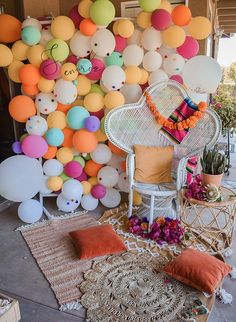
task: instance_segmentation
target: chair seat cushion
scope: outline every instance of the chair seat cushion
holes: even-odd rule
[[[142,194],[146,194],[150,195],[161,196],[175,195],[176,193],[176,182],[169,183],[151,184],[135,182],[133,186],[134,190],[135,190]]]

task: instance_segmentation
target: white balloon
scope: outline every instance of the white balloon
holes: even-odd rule
[[[116,169],[119,174],[123,171],[122,167],[122,163],[125,159],[122,157],[113,153],[111,158],[109,162],[106,164]]]
[[[37,135],[42,136],[45,134],[48,128],[47,122],[43,117],[36,115],[29,118],[28,119],[26,123],[26,129],[29,134]]]
[[[82,196],[81,200],[81,204],[82,208],[88,211],[91,211],[97,208],[99,201],[99,200],[94,198],[91,194],[86,195]]]
[[[134,103],[138,102],[142,95],[142,89],[140,85],[136,84],[126,84],[121,88],[120,92],[124,95],[125,99],[125,103],[128,104]]]
[[[110,90],[106,88],[102,81],[103,80],[100,80],[99,85],[104,93],[109,93]]]
[[[176,53],[176,50],[173,48],[169,47],[165,45],[162,45],[158,51],[159,53],[162,57],[163,61],[169,57],[169,55]]]
[[[143,48],[135,44],[133,44],[128,46],[124,49],[123,54],[124,63],[126,66],[130,66],[132,65],[134,66],[138,66],[142,63],[144,55],[144,51]]]
[[[208,95],[207,93],[199,94],[201,93],[196,93],[192,91],[189,89],[187,89],[188,96],[190,97],[193,102],[197,104],[201,102],[207,102],[208,100]]]
[[[149,27],[143,31],[141,38],[141,43],[143,47],[144,48],[149,51],[153,50],[154,51],[161,47],[162,43],[162,41],[161,32],[152,27]]]
[[[67,212],[71,212],[75,211],[78,207],[80,203],[81,197],[77,199],[72,201],[70,200],[65,199],[62,194],[63,193],[60,193],[57,198],[56,201],[57,206],[60,211]]]
[[[112,157],[112,153],[109,147],[105,144],[99,143],[101,144],[98,144],[95,150],[90,153],[91,159],[95,162],[99,164],[105,164],[110,161],[111,157]]]
[[[119,175],[117,171],[113,168],[109,166],[104,166],[106,167],[101,168],[98,173],[97,178],[98,178],[98,182],[108,188],[112,188],[113,187],[117,184],[119,177]]]
[[[31,199],[29,200],[24,201],[19,205],[18,210],[18,215],[21,220],[26,223],[30,223],[31,224],[37,222],[42,216],[43,212],[43,208],[40,202],[34,199]]]
[[[62,187],[62,194],[65,199],[72,200],[80,200],[81,197],[83,193],[83,188],[80,182],[74,179],[70,179],[65,182],[64,183]]]
[[[58,176],[62,173],[64,168],[62,163],[55,159],[48,159],[50,160],[46,160],[43,165],[43,170],[45,174],[45,175],[50,176]]]
[[[103,71],[101,80],[104,86],[110,91],[115,91],[121,88],[124,84],[126,77],[124,70],[120,67],[115,65],[110,65],[112,66],[105,67],[107,68]]]
[[[189,89],[197,93],[214,93],[216,90],[221,80],[222,76],[222,70],[219,64],[214,58],[202,55],[191,58],[192,59],[188,60],[183,69],[183,78],[184,82]]]
[[[46,195],[51,193],[53,191],[48,188],[48,183],[47,185],[48,181],[48,176],[44,175],[43,178],[42,186],[41,187],[39,192],[43,195]]]
[[[146,71],[151,72],[152,72],[160,68],[162,63],[162,58],[160,54],[158,52],[154,51],[149,51],[144,55],[143,62],[143,66]]]
[[[27,26],[32,26],[36,28],[40,31],[42,30],[42,26],[40,22],[38,22],[40,21],[34,18],[29,18],[25,19],[22,23],[21,29],[22,27],[22,29],[26,27]]]
[[[142,31],[141,31],[137,29],[135,29],[134,32],[131,37],[127,39],[127,44],[130,45],[132,44],[141,45],[141,41]]]
[[[91,52],[91,37],[83,35],[80,31],[77,31],[70,40],[69,46],[72,52],[72,53],[78,57],[84,57],[88,56]]]
[[[72,82],[61,79],[59,79],[58,81],[57,79],[54,89],[54,96],[56,97],[57,101],[61,103],[62,104],[70,104],[74,102],[76,100],[77,96],[77,88]]]
[[[35,105],[37,110],[42,114],[47,115],[56,110],[58,104],[55,97],[52,93],[40,93],[36,96],[35,101]]]
[[[159,69],[155,71],[150,74],[148,81],[149,85],[152,85],[153,83],[157,83],[165,81],[169,80],[168,79],[168,75],[161,69]]]
[[[101,57],[105,57],[111,55],[112,52],[114,51],[116,44],[115,38],[111,31],[110,31],[107,29],[99,29],[91,38],[91,47],[95,54]]]
[[[107,189],[107,191],[105,197],[101,199],[100,200],[103,205],[108,208],[113,208],[117,207],[120,204],[121,198],[120,192],[113,188],[109,188],[111,189]]]
[[[24,155],[17,155],[9,158],[3,161],[0,165],[0,195],[9,200],[17,202],[21,202],[32,198],[38,193],[42,185],[43,179],[43,171],[42,167],[40,163],[37,159],[31,158]]]
[[[164,71],[170,76],[179,74],[181,73],[183,69],[185,64],[185,60],[184,59],[181,55],[177,54],[171,54],[164,60],[163,65]]]
[[[51,33],[50,31],[50,27],[49,29],[43,29],[41,32],[41,36],[40,43],[44,48],[48,42],[54,38]]]
[[[129,191],[129,180],[127,174],[124,172],[122,172],[119,176],[118,185],[119,189],[124,192],[128,193]]]

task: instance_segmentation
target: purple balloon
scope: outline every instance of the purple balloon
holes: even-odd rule
[[[106,193],[106,188],[105,186],[101,184],[96,184],[98,185],[93,186],[91,191],[91,195],[96,199],[103,199],[101,198],[105,197]]]
[[[98,117],[94,116],[89,116],[91,117],[86,118],[84,125],[85,128],[90,132],[96,132],[100,127],[100,121]]]
[[[79,177],[75,178],[77,180],[81,182],[83,181],[87,181],[88,178],[85,172],[83,170],[81,174]]]
[[[79,14],[78,9],[78,5],[74,5],[76,6],[72,7],[69,13],[69,16],[73,22],[75,26],[75,28],[79,29],[80,22],[83,20],[83,17]]]
[[[17,141],[12,144],[12,149],[15,154],[19,154],[23,153],[21,146],[21,142],[19,141]]]

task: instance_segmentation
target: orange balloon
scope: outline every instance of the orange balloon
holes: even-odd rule
[[[67,112],[72,106],[72,104],[65,105],[60,103],[58,103],[57,108],[57,110],[61,111],[65,113],[67,113]]]
[[[30,96],[34,96],[38,94],[39,93],[39,89],[38,89],[37,85],[28,85],[22,84],[22,89],[24,93],[25,94]]]
[[[91,36],[95,33],[97,28],[95,24],[88,18],[82,20],[79,27],[80,27],[80,32],[85,35],[87,36]]]
[[[76,131],[73,137],[73,144],[76,149],[81,153],[89,153],[93,151],[96,147],[98,143],[97,139],[94,133],[92,132],[90,132],[84,129],[79,129],[81,130]]]
[[[9,43],[14,42],[20,39],[21,37],[21,23],[18,19],[13,16],[6,14],[1,14],[0,17],[0,27],[1,25],[0,32],[0,42]]]
[[[172,20],[175,25],[182,26],[188,25],[191,19],[192,15],[190,10],[187,6],[183,5],[177,5],[173,10],[171,14]]]
[[[110,149],[113,153],[121,156],[125,156],[126,154],[125,152],[114,145],[109,141],[108,140],[108,145]]]
[[[121,162],[121,167],[124,172],[126,172],[126,160],[125,160]]]
[[[48,146],[48,150],[43,156],[44,159],[52,159],[56,156],[57,148],[58,147],[52,146]]]
[[[31,64],[25,64],[19,71],[19,77],[21,82],[26,85],[36,85],[39,81],[41,77],[39,70],[39,68]]]
[[[36,108],[34,102],[30,97],[23,95],[17,95],[19,96],[15,96],[10,102],[9,107],[9,112],[12,118],[17,121],[23,123],[25,123],[27,120],[29,118],[36,114]]]
[[[93,160],[90,160],[86,162],[86,164],[84,168],[85,173],[89,176],[94,177],[96,177],[99,171],[103,166],[103,165],[95,163]]]
[[[64,128],[62,131],[64,134],[64,140],[62,144],[63,148],[64,147],[72,148],[73,146],[73,136],[75,132],[73,129],[68,128]]]

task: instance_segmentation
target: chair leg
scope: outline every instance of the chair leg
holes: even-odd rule
[[[154,208],[154,204],[155,196],[151,195],[150,208],[149,224],[149,231],[150,229],[150,228],[153,222]]]
[[[130,189],[129,194],[129,202],[128,217],[130,218],[132,215],[133,199],[133,191],[134,190]]]

